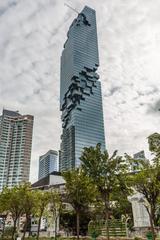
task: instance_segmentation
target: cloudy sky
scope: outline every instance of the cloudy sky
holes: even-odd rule
[[[147,143],[147,136],[156,131],[160,131],[160,94],[160,0],[135,0],[133,1],[125,0],[11,0],[0,0],[0,112],[3,107],[12,110],[18,110],[23,114],[33,114],[35,118],[34,126],[32,160],[31,167],[31,182],[36,181],[38,173],[38,161],[39,155],[43,154],[49,149],[59,150],[61,127],[59,105],[60,69],[60,58],[67,31],[72,21],[78,15],[73,11],[64,5],[64,1],[79,11],[86,5],[95,8],[97,15],[98,37],[99,44],[100,66],[99,71],[101,78],[102,86],[105,129],[107,149],[111,152],[118,148],[120,154],[125,152],[132,154],[140,150],[144,149],[148,156]]]

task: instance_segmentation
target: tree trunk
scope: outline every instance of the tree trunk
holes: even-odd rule
[[[3,240],[4,237],[5,227],[6,216],[3,220],[3,225],[1,238]]]
[[[55,218],[55,240],[57,239],[57,215]]]
[[[151,227],[151,231],[153,236],[153,240],[155,240],[156,236],[155,237],[154,224],[153,217],[154,215],[152,209],[151,210],[147,209],[149,208],[145,206],[148,213]]]
[[[110,238],[109,233],[109,199],[108,201],[109,197],[107,196],[105,196],[105,201],[104,199],[105,207],[105,213],[106,227],[107,240],[111,239]]]
[[[16,227],[17,219],[16,220],[15,218],[14,223],[11,239],[12,237],[12,240],[14,240],[14,236],[16,231]]]
[[[25,238],[27,227],[28,222],[29,218],[30,217],[26,217],[25,225],[24,226],[22,239],[24,240]]]
[[[77,235],[77,239],[79,239],[79,218],[80,216],[79,211],[76,211],[76,229]]]
[[[151,227],[152,234],[153,236],[153,240],[155,240],[156,236],[154,228],[154,224],[153,217],[154,215],[152,209],[151,210],[151,211],[149,215]]]
[[[39,218],[38,225],[37,236],[37,240],[39,240],[39,238],[40,228],[42,215],[44,213],[41,213]]]

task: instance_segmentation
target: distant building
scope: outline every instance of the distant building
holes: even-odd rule
[[[139,152],[134,154],[134,156],[133,154],[134,159],[138,159],[145,160],[146,158],[145,159],[145,154],[144,150],[143,150]]]
[[[3,187],[7,186],[8,187],[12,187],[20,183],[29,181],[30,163],[31,157],[32,137],[33,123],[34,117],[30,115],[22,115],[18,113],[20,112],[7,110],[4,109],[2,114],[0,117],[0,191],[2,191]]]
[[[49,150],[47,153],[41,156],[40,155],[39,162],[39,177],[37,178],[41,179],[45,177],[52,172],[55,171],[57,172],[59,167],[58,160],[58,152],[53,150]]]
[[[33,233],[37,233],[38,227],[38,221],[39,219],[35,217],[32,217],[31,220],[30,232],[33,234]],[[47,229],[47,218],[42,216],[40,226],[40,231],[46,231]]]
[[[55,171],[49,174],[45,177],[41,179],[40,179],[34,183],[32,184],[32,188],[35,189],[39,189],[46,190],[52,188],[59,189],[57,190],[64,189],[65,183],[65,181],[63,177],[62,177],[60,172],[57,172]]]
[[[67,39],[65,43],[61,58],[61,69],[60,92],[60,106],[62,113],[61,120],[62,118],[62,126],[63,130],[61,138],[60,157],[60,171],[79,167],[80,163],[80,157],[84,147],[96,146],[100,142],[102,150],[105,150],[105,137],[104,133],[103,110],[102,103],[101,84],[97,71],[99,64],[96,18],[96,14],[95,10],[89,7],[85,6],[83,10],[79,13],[77,17],[72,23],[67,34]]]
[[[139,162],[142,160],[146,160],[147,161],[145,156],[145,152],[143,150],[139,152],[134,154],[133,157],[136,161],[137,159],[137,161],[133,163],[131,167],[131,171],[134,171],[132,172],[139,170],[139,169],[141,165],[141,163]],[[138,161],[139,159],[140,161]]]

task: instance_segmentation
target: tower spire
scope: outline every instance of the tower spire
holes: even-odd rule
[[[64,5],[71,9],[73,11],[77,13],[78,15],[79,13],[77,10],[66,3],[64,3]]]

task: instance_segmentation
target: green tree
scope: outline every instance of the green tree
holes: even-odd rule
[[[3,193],[0,193],[0,216],[3,218],[2,223],[2,230],[1,239],[3,239],[4,235],[5,228],[5,224],[6,218],[8,214],[7,209],[7,205],[5,197]]]
[[[118,195],[120,196],[115,196],[113,197],[112,214],[115,219],[121,219],[122,215],[123,216],[126,218],[128,218],[129,217],[132,221],[132,206],[130,202],[128,201],[127,197],[122,194]]]
[[[146,208],[149,215],[152,233],[155,240],[155,235],[154,226],[158,220],[157,218],[157,214],[156,213],[159,208],[160,190],[160,134],[156,133],[154,133],[148,137],[149,148],[153,156],[153,158],[150,162],[145,160],[141,162],[141,167],[140,171],[132,176],[132,182],[133,186],[137,192],[143,194],[144,198],[143,203]]]
[[[49,209],[52,214],[53,219],[55,228],[54,231],[55,229],[55,240],[57,237],[57,222],[59,217],[62,210],[62,199],[60,193],[56,191],[51,190],[50,194],[50,198],[49,203],[50,207]]]
[[[36,215],[39,219],[38,220],[37,238],[37,240],[39,239],[40,227],[42,217],[45,211],[46,210],[48,209],[48,205],[50,201],[50,193],[46,191],[37,190],[35,193],[36,208],[35,213],[36,211]]]
[[[31,185],[30,184],[26,184],[24,185],[25,189],[24,195],[22,200],[23,208],[23,214],[25,214],[25,221],[23,229],[23,235],[22,239],[25,239],[25,236],[27,228],[31,215],[34,215],[36,210],[36,193],[35,191],[31,189]]]
[[[70,232],[71,233],[73,234],[71,235],[75,235],[76,233],[76,215],[74,210],[71,210],[63,209],[60,215],[60,229],[66,230],[65,231],[67,234],[68,236]]]
[[[107,151],[102,152],[100,144],[96,144],[98,145],[94,148],[95,147],[84,148],[84,150],[80,159],[82,163],[82,167],[85,172],[93,181],[97,187],[98,190],[104,203],[105,213],[105,217],[107,224],[107,237],[109,240],[109,228],[108,226],[109,216],[111,209],[111,200],[115,192],[116,193],[121,192],[125,195],[128,194],[130,189],[128,188],[126,179],[127,179],[128,166],[122,157],[117,156],[117,151],[115,151],[111,157],[109,155]]]
[[[66,230],[65,231],[68,236],[69,234],[76,235],[76,214],[74,210],[64,209],[63,209],[60,214],[60,229]],[[90,209],[86,209],[89,211],[82,211],[80,215],[80,222],[79,231],[80,235],[84,236],[87,235],[88,229],[88,225],[91,219],[94,219],[96,213],[92,208]]]
[[[155,156],[153,160],[158,161],[160,160],[160,135],[159,133],[155,133],[153,134],[148,137],[149,149],[154,156]]]
[[[76,227],[77,237],[79,240],[79,234],[80,228],[79,230],[80,222],[80,214],[88,208],[90,204],[92,204],[95,200],[95,198],[97,194],[96,188],[95,187],[88,176],[81,170],[83,169],[78,169],[69,171],[63,173],[63,176],[66,182],[65,186],[66,188],[66,195],[67,199],[72,206],[75,211],[76,215]]]
[[[25,194],[25,186],[21,185],[17,186],[12,187],[14,188],[8,189],[9,188],[4,188],[2,192],[2,197],[1,201],[6,203],[4,205],[6,211],[10,212],[12,214],[13,224],[14,222],[12,234],[12,239],[14,239],[14,237],[16,230],[17,226],[17,222],[21,215],[23,211],[23,197]]]

